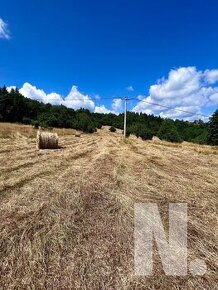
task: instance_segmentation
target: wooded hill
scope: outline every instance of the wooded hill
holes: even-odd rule
[[[0,122],[14,122],[27,124],[31,124],[36,127],[40,126],[45,127],[70,128],[81,130],[85,132],[92,133],[102,126],[106,125],[121,129],[123,128],[123,114],[116,115],[111,113],[107,114],[97,113],[93,113],[86,109],[73,110],[62,105],[58,106],[57,105],[45,104],[41,102],[27,98],[20,94],[18,90],[12,89],[9,93],[5,87],[2,88],[0,88]],[[200,120],[193,122],[165,119],[152,115],[141,113],[127,112],[127,135],[133,134],[144,139],[150,139],[154,136],[157,136],[162,139],[174,142],[178,142],[185,141],[204,144],[218,145],[218,109],[207,124]]]

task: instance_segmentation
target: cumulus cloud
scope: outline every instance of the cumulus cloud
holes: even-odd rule
[[[206,81],[209,84],[213,84],[218,82],[218,69],[215,69],[211,70],[206,70],[204,73]]]
[[[122,99],[113,99],[112,105],[113,111],[107,108],[103,105],[96,106],[95,102],[91,98],[89,95],[84,94],[79,91],[77,86],[73,85],[68,95],[65,97],[55,92],[52,92],[48,94],[43,90],[38,88],[30,83],[25,82],[22,87],[19,91],[22,95],[28,98],[39,101],[45,103],[49,103],[53,105],[63,105],[67,107],[72,108],[76,110],[82,108],[88,109],[92,112],[103,113],[107,114],[110,113],[118,114],[118,110],[121,106]],[[95,94],[94,98],[96,101],[100,101],[100,96]],[[14,86],[8,86],[7,89],[10,92],[12,88],[17,88]]]
[[[215,91],[212,95],[209,96],[209,98],[211,105],[218,105],[218,88],[216,93]]]
[[[17,86],[9,86],[6,88],[8,92],[12,92],[11,91],[13,88],[15,91],[16,87]]]
[[[196,67],[183,67],[177,69],[171,70],[166,78],[162,78],[155,84],[150,86],[149,93],[148,95],[139,95],[137,104],[131,110],[135,112],[141,112],[149,114],[159,115],[163,117],[176,118],[180,119],[191,120],[199,118],[203,118],[203,116],[199,116],[208,108],[213,108],[218,105],[218,69],[201,71],[196,69]],[[73,86],[67,96],[63,96],[55,92],[47,93],[43,90],[38,88],[30,83],[26,82],[20,90],[20,93],[26,97],[40,101],[44,103],[49,103],[57,105],[61,105],[62,104],[73,109],[86,108],[93,112],[104,113],[111,113],[118,114],[122,108],[122,98],[114,98],[109,109],[103,104],[96,106],[95,102],[99,102],[100,97],[96,95],[92,98],[88,95],[80,92],[77,86]],[[14,86],[13,86],[7,88],[9,92]]]
[[[133,86],[129,86],[125,88],[127,89],[125,90],[127,90],[131,92],[135,91],[134,90],[134,87]]]
[[[173,100],[179,97],[181,98],[181,97],[189,95],[196,92],[199,88],[200,82],[200,76],[195,67],[188,67],[186,68],[180,68],[177,70],[172,70],[169,74],[167,81],[163,79],[158,82],[158,84],[152,85],[150,88],[150,95],[157,100],[162,100],[164,96],[164,99],[171,99]]]
[[[114,99],[111,105],[112,109],[105,108],[105,105],[100,105],[96,106],[95,101],[99,102],[101,96],[95,95],[92,99],[89,95],[81,93],[78,89],[78,87],[74,85],[71,89],[68,95],[65,97],[55,92],[47,93],[42,89],[40,89],[30,83],[26,82],[18,91],[25,97],[45,103],[49,103],[53,105],[63,105],[69,108],[75,109],[76,110],[82,108],[88,109],[92,112],[108,114],[109,113],[118,114],[121,108],[122,104],[122,99]],[[10,93],[11,89],[17,88],[14,86],[8,86],[7,89]]]
[[[2,19],[1,17],[0,20],[0,38],[6,39],[10,39],[10,33],[8,27],[8,26]]]
[[[19,91],[22,95],[28,98],[30,98],[38,101],[45,102],[46,102],[46,97],[47,97],[46,93],[42,90],[41,89],[37,89],[36,86],[31,85],[31,84],[26,82],[23,86]]]
[[[173,118],[181,118],[189,120],[198,118],[190,113],[181,113],[182,110],[198,114],[202,114],[203,108],[218,105],[218,89],[215,85],[218,81],[218,70],[213,70],[199,71],[194,67],[184,67],[176,69],[170,71],[167,78],[163,78],[157,81],[157,83],[151,86],[149,92],[149,96],[138,96],[139,101],[133,109],[133,111],[140,112],[159,114],[162,116]],[[153,104],[161,104],[163,107],[155,105]],[[170,107],[170,109],[165,107],[163,106]]]
[[[94,111],[95,107],[95,104],[88,95],[85,95],[80,92],[79,91],[77,86],[73,86],[70,92],[66,98],[65,99],[64,104],[68,107],[75,109],[84,108],[91,110],[89,111]]]
[[[61,105],[61,104],[74,109],[85,108],[91,110],[89,111],[94,111],[95,107],[95,104],[88,95],[84,95],[79,91],[77,86],[72,86],[71,90],[67,96],[65,98],[59,94],[55,92],[50,93],[46,94],[44,90],[38,88],[29,83],[24,83],[23,87],[19,90],[22,95],[28,98],[29,98],[45,103],[50,103],[54,105]]]
[[[111,113],[111,110],[107,109],[104,105],[99,105],[101,106],[96,106],[94,112],[97,113],[101,113],[106,114]]]
[[[94,100],[100,100],[100,97],[97,93],[94,98],[96,99]]]
[[[181,119],[187,119],[191,120],[192,118],[192,116],[190,116],[190,112],[196,112],[196,114],[201,114],[201,112],[197,106],[179,106],[181,107],[176,107],[168,110],[164,112],[160,112],[160,116],[164,118]],[[196,119],[195,117],[194,119]]]
[[[114,98],[111,105],[112,109],[111,110],[105,107],[105,105],[96,106],[94,112],[99,113],[109,114],[107,113],[119,114],[119,112],[122,106],[122,99],[115,98],[115,100]]]
[[[54,105],[60,105],[64,103],[62,96],[54,92],[47,94],[42,89],[38,89],[37,87],[32,85],[29,83],[24,83],[23,87],[18,91],[24,96],[44,103],[50,103]]]
[[[114,99],[113,98],[112,106],[113,110],[117,111],[121,109],[122,105],[122,99],[118,98]]]

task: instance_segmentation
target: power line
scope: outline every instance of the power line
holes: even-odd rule
[[[70,99],[69,101],[94,101],[109,100],[119,99],[123,100],[123,98],[119,97],[113,98],[109,97],[111,98],[103,97],[103,98],[101,97],[100,99],[94,98],[74,98]],[[52,97],[45,101],[49,101],[48,102],[52,100],[53,101],[68,101],[68,100],[64,99],[62,99],[62,100],[58,98]],[[34,98],[24,97],[26,98],[35,101],[33,100],[38,101],[44,102],[43,101],[43,99],[39,98]],[[4,99],[0,98],[0,101],[8,100],[8,97],[7,97]]]
[[[212,117],[204,114],[198,113],[175,108],[157,103],[147,101],[143,100],[140,100],[136,98],[128,98],[118,97],[114,98],[108,97],[101,97],[100,99],[94,98],[74,98],[68,101],[93,101],[108,100],[120,99],[126,101],[124,102],[131,100],[135,100],[139,102],[143,102],[148,104],[165,108],[176,111],[182,112],[187,114],[209,118]],[[67,100],[64,99],[60,100],[61,99],[53,97],[46,100],[49,102],[50,100],[63,102]],[[35,99],[30,99],[33,100],[42,102],[44,101],[40,98],[33,98]],[[8,99],[9,98],[1,99],[0,97],[0,101],[3,101]],[[31,98],[27,98],[29,99]]]
[[[210,116],[204,114],[192,112],[180,109],[175,108],[160,104],[147,101],[143,100],[139,100],[135,98],[132,98],[128,100],[136,100],[140,102],[143,102],[148,104],[157,106],[173,110],[181,112],[190,114],[191,115],[201,116],[205,117],[210,118]]]

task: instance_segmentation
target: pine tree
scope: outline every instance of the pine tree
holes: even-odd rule
[[[214,113],[210,119],[209,126],[209,127],[208,144],[212,145],[216,145],[217,147],[218,143],[218,108]]]
[[[162,124],[158,132],[158,137],[162,140],[164,140],[172,142],[181,142],[182,140],[175,126],[173,121],[168,119],[165,119]]]

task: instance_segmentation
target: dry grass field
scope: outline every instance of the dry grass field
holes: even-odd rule
[[[35,144],[36,130],[28,126],[0,124],[0,262],[0,289],[80,289],[84,290],[137,289],[189,290],[218,289],[218,230],[217,226],[218,194],[218,149],[207,146],[200,146],[192,144],[175,144],[159,141],[144,141],[131,137],[124,141],[120,132],[110,133],[106,127],[91,135],[82,134],[80,138],[73,136],[73,130],[52,130],[59,134],[61,148],[56,150],[37,150]],[[134,276],[133,258],[134,248],[133,231],[134,213],[133,209],[136,202],[154,202],[158,204],[164,223],[167,224],[168,214],[168,203],[173,202],[188,202],[188,262],[197,257],[204,259],[208,269],[203,277],[194,277],[190,274],[185,277],[165,277],[157,252],[155,254],[154,275],[150,277],[140,278]]]

